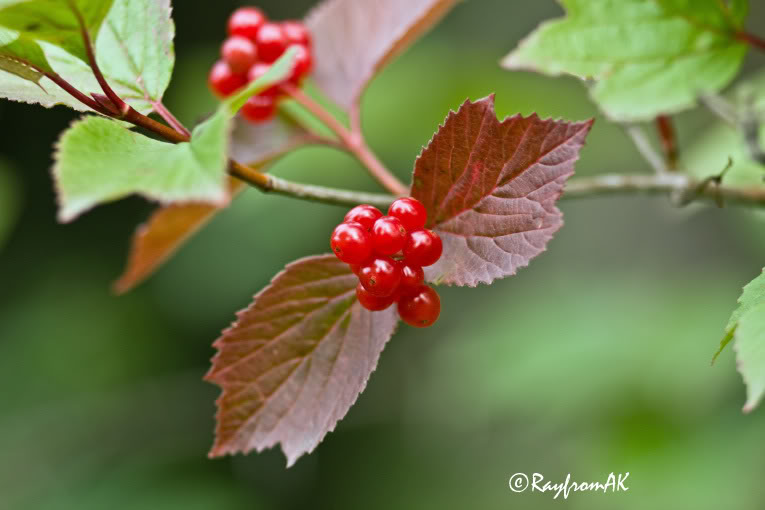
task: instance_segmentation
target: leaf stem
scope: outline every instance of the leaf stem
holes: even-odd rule
[[[654,148],[642,127],[634,124],[620,124],[623,128],[625,132],[630,138],[640,154],[649,164],[654,170],[657,175],[667,174],[667,166],[662,158]]]
[[[658,115],[655,120],[657,130],[664,154],[666,162],[667,169],[671,171],[676,170],[679,158],[679,150],[677,140],[676,131],[672,117],[667,115]]]
[[[100,86],[104,93],[114,105],[120,113],[122,117],[126,116],[131,108],[128,104],[123,101],[110,86],[99,68],[91,38],[87,26],[83,17],[73,0],[68,0],[69,5],[76,17],[80,26],[81,35],[92,71]]]
[[[153,110],[159,115],[172,127],[179,133],[189,138],[191,137],[191,133],[165,106],[161,101],[151,101]]]
[[[322,106],[316,102],[299,88],[289,84],[285,84],[280,87],[296,101],[322,122],[337,135],[346,150],[353,154],[367,169],[372,176],[386,189],[395,195],[408,195],[408,188],[383,165],[367,145],[361,132],[357,113],[352,115],[352,124],[354,125],[354,130],[349,130]],[[356,115],[355,121],[353,115]]]
[[[745,42],[751,46],[765,52],[765,39],[743,30],[736,33],[735,36],[738,40]]]

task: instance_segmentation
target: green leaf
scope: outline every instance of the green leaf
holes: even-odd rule
[[[289,75],[295,50],[289,50],[273,64],[269,71],[231,98],[221,103],[216,113],[194,129],[190,143],[171,144],[158,141],[134,132],[109,119],[90,117],[76,123],[62,135],[57,147],[54,174],[58,187],[60,207],[59,216],[61,221],[68,222],[97,204],[117,200],[136,193],[164,203],[195,202],[223,205],[228,201],[226,174],[233,117],[250,97],[285,79]]]
[[[93,40],[97,37],[100,27],[112,5],[113,0],[0,0],[0,26],[17,32],[20,39],[32,41],[46,41],[64,49],[71,54],[87,62],[87,54],[78,19],[81,15],[84,24]]]
[[[765,302],[765,269],[759,276],[744,286],[742,294],[737,301],[738,306],[733,312],[725,329],[725,335],[721,341],[720,347],[713,357],[713,363],[728,344],[734,337],[736,329],[740,320],[749,310],[758,305]]]
[[[746,44],[736,39],[735,34],[742,27],[748,4],[743,0],[728,3],[719,0],[560,0],[568,12],[568,17],[543,24],[504,59],[503,66],[508,69],[528,69],[552,75],[569,74],[585,79],[595,79],[591,95],[607,115],[617,120],[647,120],[663,113],[672,113],[694,106],[700,94],[717,92],[727,85],[738,73],[747,50]]]
[[[742,376],[747,387],[747,399],[743,409],[745,413],[749,412],[757,406],[765,393],[765,302],[759,302],[757,305],[747,308],[746,312],[742,314],[735,329],[735,347],[737,358],[737,367]]]
[[[88,117],[77,122],[63,134],[57,146],[55,158],[54,176],[57,182],[60,208],[59,217],[62,222],[71,221],[83,212],[98,204],[115,200],[137,193],[164,203],[196,201],[221,205],[227,202],[226,181],[229,117],[216,114],[193,131],[192,142],[174,145],[152,139],[123,127],[120,123],[100,117]]]
[[[269,70],[256,80],[250,83],[232,96],[228,98],[222,103],[223,107],[227,109],[231,115],[235,114],[242,108],[249,98],[266,89],[282,81],[287,78],[291,71],[294,57],[297,52],[297,48],[291,47],[271,66]]]
[[[44,72],[48,72],[52,70],[48,61],[38,43],[24,36],[20,33],[0,26],[0,68],[21,78],[37,84],[42,77]]]
[[[170,82],[175,58],[173,44],[175,29],[171,16],[170,0],[116,0],[105,21],[97,42],[97,57],[99,66],[111,85],[119,83],[132,92],[128,95],[122,95],[123,99],[133,98],[139,100],[160,101]]]

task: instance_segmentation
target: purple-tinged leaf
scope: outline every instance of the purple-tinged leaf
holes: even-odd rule
[[[345,414],[364,388],[386,343],[395,330],[398,320],[393,308],[380,312],[369,312],[358,304],[355,294],[358,278],[332,254],[304,258],[290,264],[272,280],[271,284],[256,295],[252,304],[238,314],[238,319],[213,345],[219,350],[205,379],[219,385],[224,390],[218,401],[216,441],[210,453],[210,457],[269,448],[280,444],[290,466],[304,453],[311,452]]]
[[[306,23],[313,36],[315,60],[314,80],[326,95],[343,108],[348,109],[357,102],[368,82],[388,63],[437,22],[456,4],[456,0],[327,0],[307,15]]]
[[[451,112],[416,161],[411,195],[422,201],[428,211],[428,226],[438,232],[444,242],[444,255],[438,263],[427,270],[428,280],[441,283],[474,286],[514,274],[545,249],[552,236],[562,225],[562,215],[555,205],[562,192],[566,179],[574,173],[574,166],[593,121],[577,123],[541,119],[535,114],[529,117],[512,116],[499,123],[494,108],[494,100],[493,96],[473,102],[467,100],[457,112]]]

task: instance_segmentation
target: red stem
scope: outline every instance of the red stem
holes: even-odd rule
[[[366,144],[361,132],[351,132],[322,106],[314,101],[311,97],[305,94],[301,89],[290,84],[283,84],[280,88],[321,121],[339,137],[345,149],[354,155],[368,170],[371,175],[386,189],[395,195],[404,196],[409,194],[408,188],[381,163]]]
[[[745,31],[741,31],[736,34],[736,38],[747,43],[751,46],[756,48],[762,51],[765,51],[765,39]]]
[[[668,169],[676,169],[679,155],[676,133],[673,120],[670,116],[661,115],[656,118],[656,123],[657,129],[663,150],[667,163]]]
[[[161,101],[152,101],[151,103],[154,111],[159,115],[172,127],[179,133],[189,138],[191,137],[191,132],[168,110]]]

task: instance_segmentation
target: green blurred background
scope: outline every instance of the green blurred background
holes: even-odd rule
[[[247,509],[636,508],[753,509],[765,506],[765,411],[742,415],[744,391],[730,348],[713,368],[709,363],[742,285],[760,273],[765,257],[762,222],[752,211],[695,206],[677,210],[663,198],[622,197],[563,202],[566,224],[545,253],[514,277],[475,289],[442,289],[443,314],[436,326],[421,332],[403,326],[387,347],[368,386],[348,415],[314,452],[288,470],[279,450],[213,461],[205,458],[212,441],[215,387],[201,381],[213,353],[212,340],[284,264],[304,255],[327,252],[327,236],[345,210],[249,191],[191,242],[150,281],[126,297],[112,297],[108,287],[121,270],[132,231],[152,207],[137,197],[96,209],[69,226],[55,223],[55,201],[49,172],[51,145],[75,115],[61,107],[50,110],[3,101],[0,105],[0,431],[0,509]],[[496,62],[541,21],[562,13],[553,1],[472,0],[459,5],[445,21],[382,74],[364,99],[364,121],[371,145],[402,178],[408,178],[415,157],[447,113],[469,97],[475,99],[496,92],[499,115],[521,112],[576,119],[597,115],[579,82],[500,70]],[[215,2],[175,2],[178,63],[166,103],[189,124],[214,107],[204,79],[224,34],[226,16],[242,2],[219,0]],[[375,190],[375,185],[352,159],[328,149],[304,149],[280,161],[272,171],[295,180]],[[599,118],[577,167],[578,174],[649,171],[621,131]],[[554,501],[551,494],[514,494],[507,486],[513,472],[541,473],[551,480],[602,481],[610,472],[630,472],[627,494],[578,494]],[[710,116],[696,112],[679,117],[681,136],[695,171],[718,172],[738,141],[730,136],[723,146]],[[301,17],[314,2],[265,0],[260,4],[275,19]],[[765,6],[755,1],[751,20],[764,19]],[[750,57],[747,74],[763,64],[763,58]],[[763,23],[751,29],[765,35]]]

